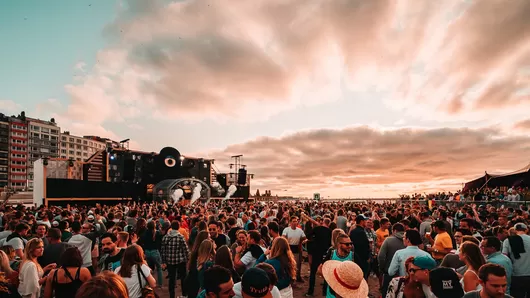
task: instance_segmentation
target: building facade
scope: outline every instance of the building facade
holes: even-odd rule
[[[9,117],[5,116],[4,114],[0,114],[0,188],[4,188],[8,185],[8,181],[9,151]]]
[[[28,175],[27,171],[28,161],[28,126],[24,111],[17,117],[9,117],[9,152],[8,159],[9,157],[8,174],[8,187],[17,191],[23,191],[28,189]]]
[[[33,163],[40,158],[55,158],[59,157],[60,129],[53,118],[49,121],[41,120],[27,117],[28,127],[28,137],[29,141],[28,152],[29,157],[27,169],[28,175],[28,191],[33,189]]]
[[[99,150],[106,150],[106,143],[103,141],[99,141],[94,139],[83,137],[71,135],[67,130],[61,134],[60,147],[59,157],[66,159],[71,159],[79,161],[84,161],[90,157]]]

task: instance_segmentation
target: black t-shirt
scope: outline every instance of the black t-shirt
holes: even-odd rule
[[[120,249],[120,251],[115,255],[114,256],[108,255],[105,259],[103,264],[104,264],[102,271],[107,270],[114,272],[115,269],[121,266],[121,260],[124,253],[125,249]]]
[[[238,240],[236,238],[237,232],[243,228],[238,227],[234,227],[230,229],[228,233],[228,237],[230,238],[230,242],[233,243],[234,243]]]
[[[313,254],[316,255],[324,255],[331,245],[332,232],[331,231],[328,227],[322,226],[316,226],[312,231],[312,236],[313,236],[311,240],[314,242],[313,250]]]
[[[228,245],[227,240],[227,236],[223,234],[218,234],[216,238],[214,239],[213,239],[216,245],[217,250],[218,249],[222,246],[224,245]]]

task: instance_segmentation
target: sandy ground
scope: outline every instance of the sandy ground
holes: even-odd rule
[[[302,276],[304,279],[304,283],[298,283],[294,291],[294,298],[299,298],[304,297],[304,295],[307,291],[308,287],[309,273],[309,267],[308,263],[304,263],[302,267]],[[368,279],[368,283],[370,288],[370,298],[380,298],[379,288],[379,284],[377,278],[372,276]],[[321,292],[323,279],[317,276],[317,279],[315,289],[315,293],[314,297],[322,297]],[[164,285],[162,289],[157,289],[157,293],[159,294],[160,298],[168,298],[169,294],[167,286],[167,278],[164,282]],[[180,282],[177,282],[177,295],[181,295],[180,286]]]

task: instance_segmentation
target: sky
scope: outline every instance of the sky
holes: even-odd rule
[[[493,1],[449,0],[445,1],[341,0],[256,0],[250,1],[168,0],[20,1],[0,1],[0,113],[17,114],[24,109],[29,116],[45,119],[54,117],[62,129],[78,135],[98,135],[118,140],[131,138],[131,149],[157,152],[165,146],[175,147],[184,155],[214,158],[220,171],[227,171],[231,155],[242,154],[244,163],[255,176],[251,183],[253,189],[270,190],[281,195],[310,196],[317,191],[324,197],[394,197],[402,193],[457,191],[463,183],[484,174],[510,172],[526,167],[530,161],[530,0]]]

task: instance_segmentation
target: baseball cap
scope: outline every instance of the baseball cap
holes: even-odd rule
[[[257,297],[255,298],[264,297],[272,297],[270,290],[270,280],[267,273],[263,270],[258,268],[251,268],[244,272],[241,283],[242,292],[251,297]]]
[[[366,220],[367,218],[363,215],[365,214],[360,214],[356,216],[356,221]]]
[[[430,271],[429,275],[429,279],[431,290],[436,297],[440,298],[444,298],[463,297],[464,293],[458,277],[454,269],[450,268],[441,267]]]
[[[52,226],[57,227],[55,226],[59,226],[59,222],[57,221],[53,221],[52,224]]]
[[[436,268],[437,265],[435,261],[432,257],[428,256],[420,256],[414,258],[413,263],[416,266],[422,269],[432,270],[432,269]]]
[[[517,231],[524,231],[528,229],[527,225],[523,223],[518,223],[514,225],[514,229]]]
[[[95,219],[93,215],[90,215],[86,218],[90,221],[93,221]]]

